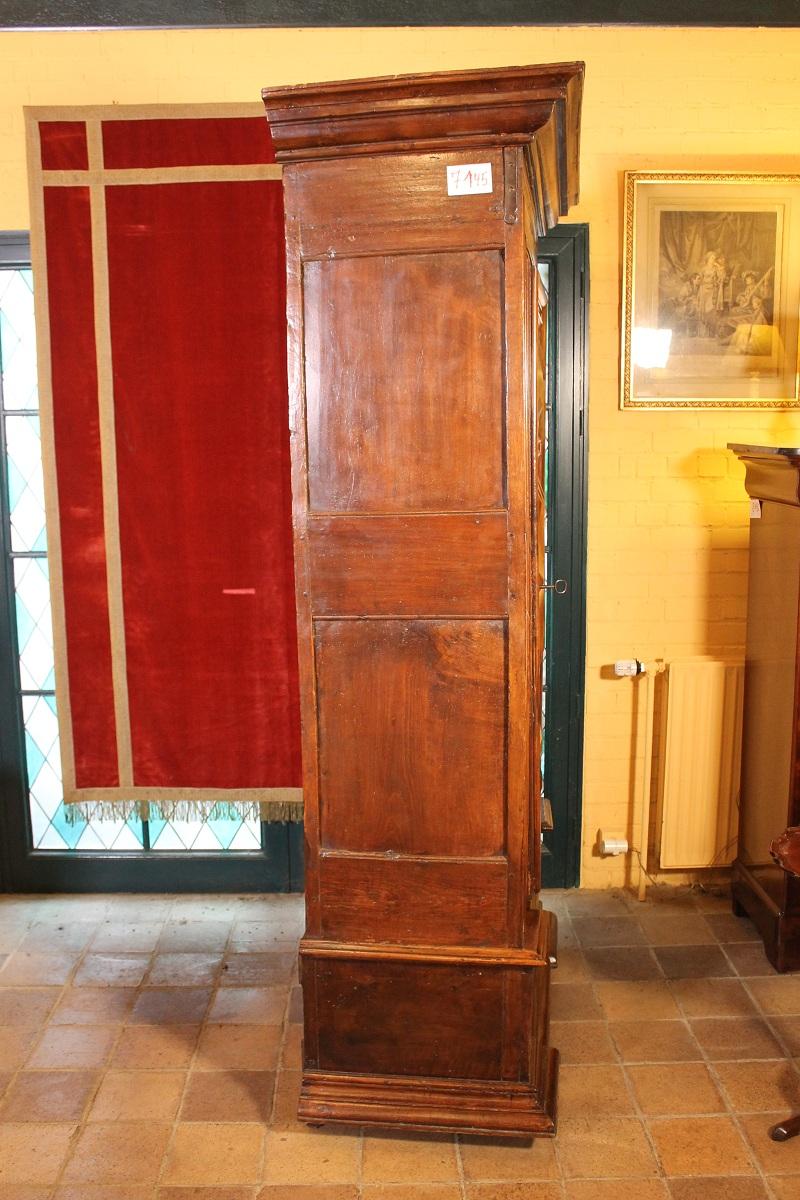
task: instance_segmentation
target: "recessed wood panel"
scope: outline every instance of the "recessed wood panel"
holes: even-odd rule
[[[323,937],[346,941],[394,941],[405,944],[441,943],[445,945],[486,946],[503,944],[507,937],[507,899],[508,865],[506,861],[466,862],[325,854],[320,861],[320,890]]]
[[[432,855],[495,855],[503,852],[505,823],[506,639],[502,620],[361,620],[322,620],[315,623],[319,748],[319,789],[322,845],[330,848]]]
[[[446,515],[442,516],[392,517],[318,517],[309,522],[308,535],[313,612],[318,615],[339,614],[370,615],[506,615],[508,608],[507,549],[507,523],[505,514]]]
[[[498,251],[460,251],[451,253],[392,255],[307,262],[304,266],[305,356],[309,497],[312,511],[450,511],[501,508],[504,500],[503,419],[502,257]]]
[[[314,1031],[318,1039],[318,1062],[311,1064],[322,1070],[349,1070],[356,1061],[360,1072],[488,1080],[501,1078],[503,1039],[502,1007],[505,970],[481,966],[447,965],[425,961],[397,963],[370,960],[316,959],[303,961],[303,980],[312,972],[315,976],[317,1010]]]
[[[404,253],[418,253],[439,252],[445,241],[449,251],[472,250],[476,246],[491,248],[494,244],[502,241],[502,216],[490,216],[465,220],[448,215],[442,223],[412,221],[391,227],[372,224],[357,225],[343,228],[336,214],[332,212],[329,224],[309,226],[304,225],[298,231],[303,260],[383,254],[402,246]],[[458,199],[475,200],[477,197],[459,197]]]

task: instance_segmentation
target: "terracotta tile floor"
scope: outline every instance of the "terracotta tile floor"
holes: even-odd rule
[[[664,890],[640,906],[630,897],[585,892],[549,893],[544,900],[560,917],[559,967],[554,978],[552,1041],[562,1052],[559,1136],[529,1145],[481,1139],[306,1129],[295,1121],[301,1047],[301,998],[296,984],[295,953],[304,915],[299,897],[0,897],[0,1200],[454,1200],[800,1200],[800,1141],[777,1145],[766,1137],[770,1124],[800,1103],[800,977],[774,974],[749,923],[732,918],[724,895]]]

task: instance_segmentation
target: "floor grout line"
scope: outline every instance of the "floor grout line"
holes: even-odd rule
[[[716,1068],[716,1061],[712,1060],[702,1044],[695,1038],[704,1063],[719,1093],[721,1099],[726,1108],[727,1115],[731,1118],[738,1132],[757,1175],[760,1179],[770,1200],[774,1200],[774,1193],[764,1170],[746,1132],[740,1115],[736,1110],[722,1079]],[[679,996],[674,996],[689,1035],[693,1036],[690,1021],[685,1012]],[[743,983],[738,974],[733,976]],[[730,977],[713,977],[717,978],[732,978]]]
[[[740,980],[745,991],[754,1007],[756,1012],[766,1024],[771,1033],[775,1037],[784,1053],[784,1061],[800,1080],[800,1072],[795,1058],[789,1051],[785,1040],[770,1018],[775,1014],[767,1014],[750,984],[755,977],[742,977]],[[764,1174],[763,1178],[770,1198],[774,1200],[776,1194],[771,1185],[769,1176]],[[792,1110],[788,1102],[785,1111],[785,1116],[788,1117]],[[794,1109],[795,1114],[800,1110],[800,1103]],[[774,977],[765,975],[765,980]]]
[[[267,1162],[267,1131],[272,1127],[278,1096],[278,1091],[281,1074],[286,1068],[284,1064],[284,1052],[288,1035],[289,1019],[292,1000],[292,992],[295,984],[293,971],[290,977],[281,1032],[276,1055],[276,1065],[273,1089],[272,1109],[262,1142],[259,1171],[259,1187],[263,1187]]]
[[[156,1182],[156,1195],[161,1190],[171,1160],[181,1118],[203,1037],[203,1033],[208,1027],[216,996],[219,992],[235,923],[235,918],[232,914],[228,919],[228,928],[224,946],[212,982],[209,986],[209,993],[204,1014],[199,1024],[196,1040],[186,1070],[184,1084],[172,1124],[172,1126],[162,1158]],[[263,1177],[263,1151],[265,1135],[262,1131],[262,1142],[258,1173]],[[191,923],[191,915],[186,919]],[[203,924],[200,920],[195,924]],[[267,1122],[263,1122],[266,1129]]]
[[[121,1037],[125,1022],[121,1021],[106,1055],[104,1062],[89,1070],[96,1070],[97,1076],[95,1085],[85,1102],[80,1118],[77,1122],[53,1186],[52,1195],[56,1195],[80,1139],[88,1124],[88,1117],[107,1071],[110,1062]],[[92,944],[103,919],[97,921],[97,928],[79,956],[70,977],[43,1027],[43,1037],[45,1028],[84,1028],[88,1026],[51,1026],[50,1022],[69,989],[76,987],[75,980],[85,959],[89,955]],[[105,912],[112,911],[112,903],[109,899]],[[97,1025],[87,1027],[104,1028],[108,1026]]]
[[[359,1127],[358,1140],[357,1161],[356,1172],[356,1188],[358,1197],[362,1197],[364,1192],[364,1165],[366,1138],[365,1126]]]
[[[454,1148],[458,1183],[460,1195],[463,1200],[467,1200],[467,1193],[466,1178],[462,1152],[461,1135],[457,1134],[454,1137]]]
[[[656,1167],[656,1174],[646,1178],[654,1178],[663,1182],[665,1188],[669,1189],[669,1184],[650,1126],[650,1122],[641,1108],[632,1083],[625,1065],[620,1059],[619,1064],[621,1068],[624,1082],[633,1106],[654,1159]],[[621,1178],[620,1183],[631,1182]]]
[[[8,1086],[4,1095],[8,1096],[25,1066],[39,1048],[48,1030],[52,1028],[50,1022],[69,989],[74,986],[74,980],[93,940],[93,935],[88,940],[78,955],[63,985],[54,1005],[43,1022],[38,1036],[23,1059],[13,1079]],[[63,1123],[75,1125],[62,1162],[52,1187],[51,1195],[55,1195],[67,1165],[78,1142],[90,1105],[93,1101],[102,1076],[102,1070],[97,1068],[98,1079],[95,1089],[85,1103],[79,1121]],[[29,929],[36,925],[35,920]]]
[[[686,1026],[688,1034],[696,1044],[701,1057],[698,1061],[702,1061],[707,1068],[726,1108],[726,1114],[731,1117],[745,1147],[748,1156],[756,1173],[756,1177],[760,1178],[768,1197],[773,1198],[775,1194],[770,1184],[768,1175],[762,1167],[745,1131],[740,1116],[735,1110],[722,1081],[715,1068],[714,1063],[694,1035],[690,1022],[679,997],[671,985],[680,981],[667,977],[658,956],[653,955],[661,973],[660,977],[667,985],[677,1005],[682,1023]],[[753,999],[744,977],[740,976],[735,964],[727,953],[725,947],[735,943],[723,942],[711,925],[711,930],[714,937],[713,943],[697,943],[701,945],[715,945],[721,950],[725,961],[730,967],[733,975],[716,977],[700,977],[707,978],[732,979],[738,981],[743,987],[746,993]],[[650,1119],[641,1110],[634,1094],[632,1099],[641,1116],[645,1130],[660,1168],[661,1164],[650,1134]],[[620,1060],[626,1082],[630,1089],[631,1083],[627,1067],[637,1064],[629,1064],[621,1061],[616,1043],[609,1028],[609,1034],[611,1043]],[[613,982],[613,980],[600,980],[590,971],[589,980],[592,986],[593,994],[600,1004],[601,1010],[605,1012],[601,1001],[597,995],[596,986],[597,982]],[[786,1044],[779,1038],[779,1043],[784,1051],[784,1058],[788,1058],[797,1073],[797,1064],[792,1062],[791,1056],[786,1053]],[[615,948],[610,945],[590,948],[601,950],[616,948],[638,948],[634,946],[623,947],[621,944]],[[676,1114],[671,1117],[665,1115],[661,1120],[681,1119],[681,1114]],[[584,951],[590,947],[584,946],[578,937],[579,948],[585,959]],[[740,1061],[782,1061],[774,1059],[750,1059]],[[651,950],[665,948],[661,946],[655,947],[648,940],[648,944]],[[734,944],[759,944],[747,939],[740,943]],[[669,1187],[669,1177],[662,1175],[666,1186]],[[764,1016],[759,1004],[756,1008],[757,1014]],[[641,1065],[660,1065],[649,1060]],[[771,1032],[775,1033],[771,1023],[767,1022]],[[599,921],[609,918],[597,917]],[[695,943],[686,943],[687,948]],[[700,914],[705,917],[705,913],[701,909]],[[731,1019],[735,1019],[735,1015],[730,1013]],[[611,1024],[606,1017],[606,1025]],[[675,949],[684,948],[676,945]],[[637,920],[637,926],[641,927]],[[678,915],[673,912],[672,916]],[[695,907],[694,912],[698,911]],[[715,1114],[706,1114],[712,1116]]]
[[[646,1140],[650,1148],[656,1168],[656,1175],[651,1177],[661,1180],[667,1189],[666,1175],[647,1119],[641,1107],[621,1053],[610,1029],[608,1029],[608,1038],[615,1056],[615,1060],[621,1071],[622,1077],[633,1109],[638,1119]],[[602,1001],[596,990],[596,984],[597,980],[593,979],[593,993],[602,1013],[606,1013]],[[619,1184],[624,1186],[625,1180],[621,1179]],[[605,1018],[606,1027],[611,1023]]]

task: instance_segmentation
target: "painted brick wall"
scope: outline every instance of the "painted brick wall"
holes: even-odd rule
[[[617,657],[666,658],[687,654],[741,652],[743,640],[747,559],[747,509],[739,467],[724,448],[727,440],[799,441],[800,416],[783,413],[723,412],[619,413],[618,377],[621,178],[624,169],[657,168],[800,171],[800,30],[547,29],[177,31],[55,34],[0,33],[0,229],[27,227],[22,104],[189,102],[257,99],[262,85],[422,70],[585,59],[587,64],[582,161],[582,202],[570,217],[591,227],[589,573],[583,884],[613,886],[626,878],[624,860],[598,860],[591,851],[597,828],[632,830],[632,784],[643,742],[635,736],[634,684],[605,678],[603,668]]]

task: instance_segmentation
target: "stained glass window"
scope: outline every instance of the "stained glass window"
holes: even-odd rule
[[[262,823],[255,818],[232,817],[226,806],[220,806],[205,819],[185,821],[167,820],[154,808],[147,823],[137,819],[92,821],[70,820],[63,799],[54,677],[53,635],[49,585],[34,329],[32,278],[31,270],[0,266],[0,396],[2,400],[2,436],[5,456],[11,566],[14,588],[18,660],[18,690],[24,727],[29,811],[33,847],[38,850],[105,851],[217,852],[258,851],[262,848]]]
[[[10,536],[10,550],[16,617],[18,684],[24,731],[29,813],[33,847],[38,850],[141,850],[143,845],[142,823],[70,821],[63,800],[54,675],[53,636],[49,586],[33,310],[32,274],[29,269],[1,268],[0,273],[0,383]]]
[[[174,852],[183,850],[213,852],[235,850],[248,851],[258,851],[261,845],[261,823],[257,820],[240,816],[232,817],[225,811],[215,811],[204,820],[164,820],[151,810],[149,825],[150,845],[153,850]],[[224,810],[228,806],[218,806]]]

